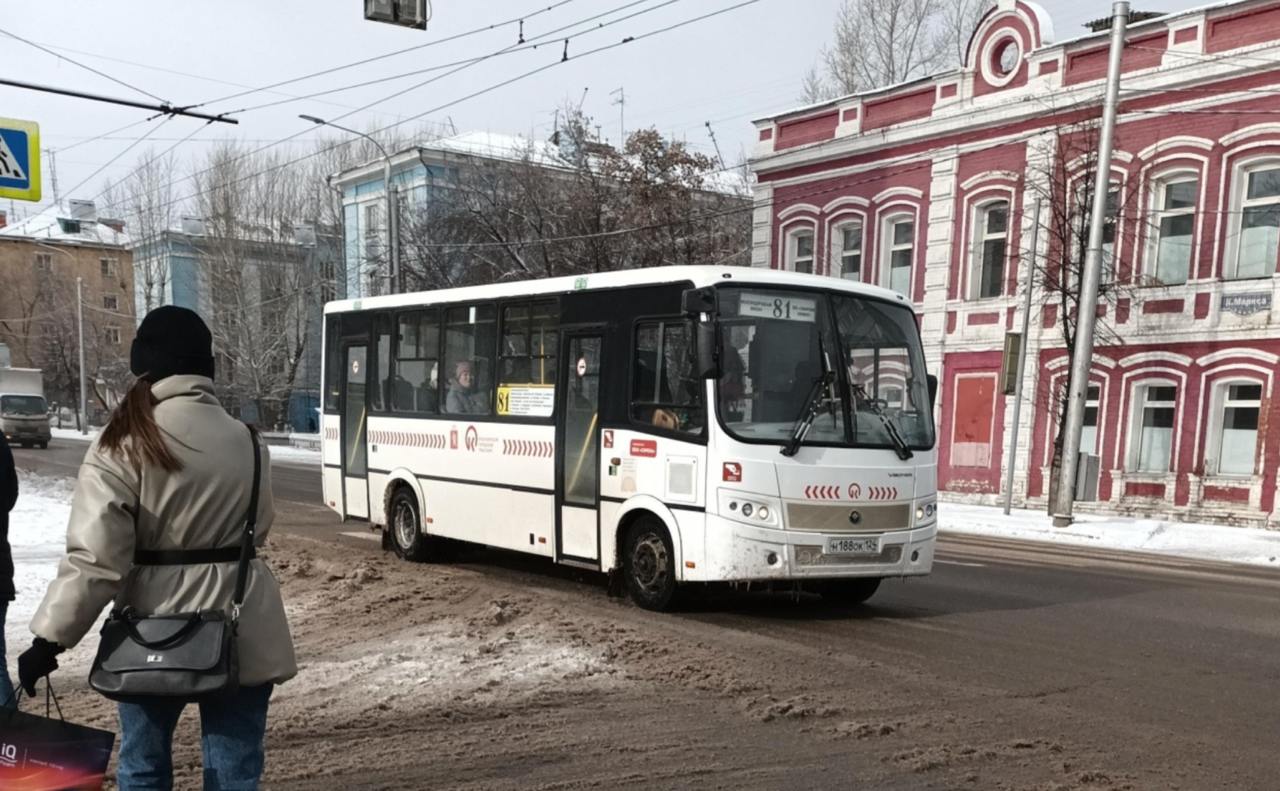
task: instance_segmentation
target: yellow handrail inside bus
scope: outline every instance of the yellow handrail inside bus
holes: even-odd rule
[[[594,434],[598,416],[598,412],[593,412],[589,428],[585,436],[578,456],[578,460],[570,480],[565,489],[566,494],[574,489],[578,480],[585,457],[586,450]]]
[[[364,433],[364,426],[367,412],[367,408],[362,408],[357,430],[356,438],[362,438]],[[344,476],[354,463],[354,454],[361,444],[358,442],[353,442],[346,468],[343,472]]]

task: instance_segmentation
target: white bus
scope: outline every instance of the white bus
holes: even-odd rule
[[[881,288],[822,277],[764,270],[707,266],[657,268],[334,302],[326,306],[324,338],[323,497],[346,520],[371,522],[401,558],[429,560],[447,538],[539,555],[560,563],[621,575],[637,605],[665,609],[681,584],[703,582],[797,582],[843,601],[864,602],[884,578],[930,573],[936,533],[935,378],[926,374],[916,316],[902,296]]]

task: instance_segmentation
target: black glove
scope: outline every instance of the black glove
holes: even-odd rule
[[[57,644],[36,636],[31,647],[18,657],[18,671],[20,687],[30,696],[34,697],[36,693],[35,686],[38,681],[51,673],[59,667],[56,656],[65,649]]]

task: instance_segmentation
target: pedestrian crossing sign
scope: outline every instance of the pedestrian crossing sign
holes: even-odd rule
[[[31,201],[39,201],[41,197],[39,127],[33,122],[0,118],[0,198],[10,198]]]

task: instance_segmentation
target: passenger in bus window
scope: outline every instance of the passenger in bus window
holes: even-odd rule
[[[469,361],[459,361],[456,366],[454,378],[447,393],[446,404],[446,411],[450,413],[469,414],[482,414],[488,412],[488,401],[486,393],[479,391],[476,387],[473,363]]]

